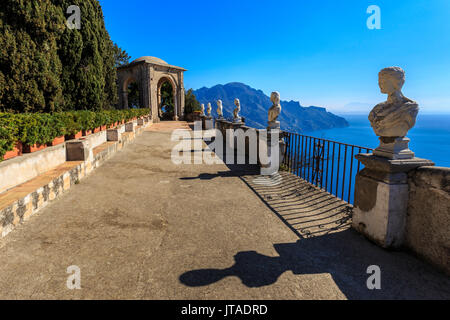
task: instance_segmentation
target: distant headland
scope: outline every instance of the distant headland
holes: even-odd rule
[[[255,89],[245,84],[237,82],[233,82],[223,85],[216,85],[210,88],[204,87],[194,91],[194,93],[200,103],[214,102],[218,99],[223,100],[223,111],[225,117],[231,116],[234,108],[234,99],[239,98],[242,106],[241,113],[248,125],[253,127],[264,128],[267,123],[267,111],[272,104],[269,97],[260,90]],[[305,107],[301,105],[298,101],[281,101],[282,111],[279,118],[282,124],[282,129],[295,132],[307,132],[334,128],[349,127],[347,120],[330,112],[324,108],[315,106]]]

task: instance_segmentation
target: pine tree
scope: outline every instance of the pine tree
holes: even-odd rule
[[[114,46],[113,51],[114,49],[115,66],[118,67],[128,64],[129,64],[131,58],[126,51],[122,49],[116,44],[114,44]]]
[[[189,89],[185,95],[185,113],[187,114],[195,112],[193,111],[197,111],[201,110],[201,107],[199,102],[193,92],[193,89]]]

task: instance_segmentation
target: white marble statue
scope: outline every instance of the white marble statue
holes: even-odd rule
[[[234,102],[236,106],[236,107],[233,112],[234,118],[234,122],[241,122],[242,119],[241,118],[239,114],[239,113],[241,109],[240,105],[240,101],[237,97]]]
[[[218,105],[217,111],[216,109],[219,118],[223,118],[223,105],[222,100],[218,100],[217,103],[217,107]]]
[[[269,110],[268,113],[268,118],[269,128],[278,128],[280,127],[280,123],[277,119],[281,112],[280,97],[280,96],[279,92],[274,91],[276,92],[272,92],[270,99],[273,104]]]
[[[381,70],[379,74],[379,86],[382,93],[388,94],[388,100],[375,106],[369,115],[369,120],[376,135],[380,137],[380,146],[375,150],[374,154],[392,159],[406,159],[413,158],[414,154],[408,148],[409,139],[405,137],[410,129],[415,125],[416,119],[419,109],[418,104],[414,101],[404,96],[401,91],[403,85],[405,81],[405,71],[399,67],[390,67]]]
[[[204,116],[205,114],[205,105],[203,104],[201,104],[201,116]]]
[[[207,106],[207,116],[210,117],[211,117],[212,108],[211,103],[208,103]]]

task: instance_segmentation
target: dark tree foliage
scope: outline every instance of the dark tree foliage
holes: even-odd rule
[[[97,0],[3,0],[0,9],[0,110],[19,112],[45,112],[84,109],[97,110],[110,108],[117,102],[117,94],[114,46],[105,28],[102,10]],[[81,30],[69,29],[66,25],[67,18],[71,15],[65,12],[70,5],[78,5],[81,10]]]
[[[131,58],[126,51],[121,48],[116,44],[114,42],[114,48],[113,46],[115,62],[115,66],[118,67],[128,64],[129,64]]]
[[[66,16],[65,12],[70,5],[76,5],[80,7],[81,13],[81,30],[64,28],[63,33],[59,40],[59,48],[58,52],[63,66],[62,79],[61,78],[65,101],[65,110],[71,110],[86,109],[93,110],[110,109],[117,101],[117,92],[114,47],[105,26],[101,6],[97,0],[51,0],[57,3]]]
[[[199,111],[201,108],[200,104],[193,92],[193,89],[189,89],[185,95],[185,113],[188,114],[192,113],[195,111]]]
[[[174,114],[174,101],[173,88],[170,82],[166,80],[161,86],[161,103],[162,115],[162,119],[167,120],[169,120],[173,118]]]
[[[132,82],[128,87],[128,107],[131,108],[140,108],[140,95],[139,86],[137,82]]]
[[[25,112],[30,111],[53,111],[63,109],[63,94],[60,81],[62,66],[57,53],[58,41],[65,27],[65,21],[61,8],[54,4],[54,1],[46,0],[39,1],[15,0],[3,0],[0,9],[0,110]]]

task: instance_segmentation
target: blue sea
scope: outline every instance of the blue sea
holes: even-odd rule
[[[358,170],[364,167],[352,156],[352,152],[358,153],[358,149],[344,146],[334,148],[333,144],[325,143],[323,154],[324,161],[318,166],[309,160],[311,155],[311,148],[314,144],[308,137],[308,143],[303,144],[303,140],[293,140],[289,143],[292,149],[291,154],[309,155],[296,161],[307,164],[298,169],[295,173],[308,181],[317,185],[344,200],[353,203],[354,199],[354,193],[355,177]],[[450,115],[419,115],[415,127],[409,132],[408,136],[411,140],[409,147],[415,153],[416,157],[432,160],[437,166],[450,167]],[[374,133],[370,125],[367,115],[344,115],[350,126],[346,128],[340,128],[302,133],[308,136],[374,149],[380,144],[378,138]],[[319,169],[319,173],[314,173],[315,169]],[[366,149],[361,152],[367,153]]]
[[[438,166],[450,167],[450,114],[441,115],[419,114],[414,128],[410,130],[407,136],[411,139],[410,148],[415,153],[417,157],[432,160]],[[336,141],[370,148],[376,148],[379,144],[378,138],[374,133],[371,127],[367,115],[342,115],[350,123],[350,127],[308,132],[304,134],[319,138],[323,138]]]

